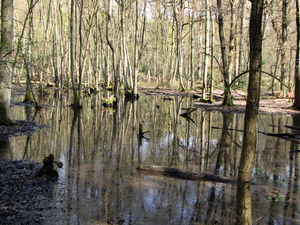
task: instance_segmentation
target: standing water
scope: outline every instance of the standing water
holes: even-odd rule
[[[236,179],[241,151],[243,132],[244,114],[232,114],[208,111],[199,108],[186,118],[179,115],[191,106],[191,98],[175,97],[167,100],[161,96],[151,96],[142,94],[138,101],[126,101],[120,97],[117,110],[102,107],[102,93],[88,97],[83,102],[83,109],[79,112],[69,107],[71,95],[56,90],[54,96],[44,100],[45,106],[37,113],[33,107],[14,106],[10,111],[12,120],[32,120],[47,126],[30,136],[10,137],[10,147],[1,157],[12,159],[28,159],[33,161],[42,162],[43,158],[52,153],[64,163],[64,168],[58,169],[59,179],[54,185],[54,194],[51,204],[56,205],[57,211],[53,218],[60,218],[62,224],[104,224],[110,223],[138,224],[234,224],[236,220],[235,206],[237,185],[207,181],[194,181],[141,173],[135,169],[140,165],[158,165],[178,168],[195,172],[206,172]],[[257,185],[252,185],[253,222],[264,218],[261,224],[296,224],[300,223],[299,208],[299,169],[298,142],[259,133],[258,142],[252,176]],[[295,125],[300,119],[298,115],[260,115],[258,121],[259,131],[273,133],[291,132],[284,125]],[[277,202],[267,202],[268,196],[274,199],[277,195],[284,197]],[[142,131],[143,135],[138,134]]]

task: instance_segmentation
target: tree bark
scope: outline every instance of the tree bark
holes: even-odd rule
[[[211,36],[211,60],[210,77],[210,99],[212,102],[213,98],[213,78],[214,80],[213,75],[214,58],[214,37],[215,31],[214,20],[212,14],[212,9],[210,13],[211,27],[211,31],[212,29]]]
[[[75,79],[75,75],[74,66],[75,68],[74,61],[74,42],[73,44],[74,38],[74,30],[73,32],[74,24],[73,20],[74,18],[74,8],[75,6],[74,1],[76,0],[71,0],[70,11],[70,16],[69,20],[70,24],[70,68],[71,74],[72,86],[74,98],[72,105],[76,106],[79,104],[79,100],[76,86]]]
[[[219,30],[219,34],[221,47],[221,51],[223,64],[223,69],[224,89],[224,99],[222,105],[225,106],[233,106],[232,98],[231,93],[229,87],[229,71],[227,54],[226,47],[224,29],[223,15],[222,8],[222,0],[217,0],[217,4],[219,13],[218,12]]]
[[[288,25],[287,16],[288,0],[283,0],[282,3],[282,26],[281,45],[281,80],[284,84],[285,82],[285,74],[286,70],[285,65],[287,63],[286,60],[286,51],[285,47],[287,39],[287,29]],[[283,95],[286,96],[286,88],[281,84],[281,90],[283,90]]]
[[[176,10],[176,6],[177,7],[175,2],[172,2],[173,12],[176,25],[176,29],[177,47],[177,65],[175,70],[177,73],[177,78],[179,78],[181,89],[183,92],[185,89],[182,78],[183,66],[182,44],[182,25],[183,3],[184,2],[180,1],[179,11],[177,14]]]
[[[299,47],[300,45],[300,14],[299,16],[300,11],[300,7],[299,0],[296,0],[296,22],[297,40],[296,45],[295,64],[295,88],[294,92],[295,96],[295,100],[293,106],[294,108],[299,109],[300,109],[300,82],[299,71],[300,53]]]
[[[116,60],[116,51],[114,46],[111,40],[110,41],[109,30],[110,30],[111,14],[112,0],[109,0],[108,5],[107,23],[106,26],[106,39],[109,46],[112,52],[113,64],[114,82],[114,93],[115,101],[113,102],[117,102],[118,100],[118,77]]]
[[[206,0],[205,4],[206,9],[205,10],[206,13],[205,18],[205,56],[204,65],[203,82],[203,91],[202,98],[204,99],[206,98],[207,84],[208,68],[209,50],[209,24],[210,18],[209,20],[210,8],[210,0]]]
[[[250,23],[250,70],[247,101],[244,124],[244,130],[245,130],[243,138],[243,144],[241,158],[239,166],[237,186],[237,199],[236,210],[238,218],[238,224],[252,224],[251,194],[250,188],[252,171],[256,147],[258,129],[257,126],[257,118],[259,105],[261,77],[262,61],[262,24],[263,6],[264,0],[252,0]]]
[[[139,1],[136,1],[136,17],[135,32],[135,36],[134,53],[134,77],[133,94],[133,98],[137,98],[137,84],[138,66],[138,36],[139,28],[138,24],[139,18]]]
[[[245,0],[241,0],[240,2],[241,16],[240,21],[241,19],[240,26],[240,32],[239,43],[238,60],[239,58],[238,65],[238,74],[242,71],[243,67],[243,59],[242,55],[243,51],[243,47],[244,29],[244,12]]]
[[[1,47],[0,52],[1,56],[0,65],[0,124],[5,125],[10,125],[11,121],[9,118],[9,114],[11,95],[11,83],[12,61],[13,42],[14,30],[14,0],[2,0],[1,3]]]

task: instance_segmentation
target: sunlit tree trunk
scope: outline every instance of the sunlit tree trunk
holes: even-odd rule
[[[81,0],[80,5],[80,9],[79,26],[79,58],[78,62],[79,68],[79,78],[78,95],[79,99],[78,106],[82,105],[81,104],[81,93],[82,81],[84,67],[83,64],[82,60],[83,62],[83,33],[82,29],[83,23],[82,19],[83,15],[84,0]],[[87,44],[88,46],[88,43]]]
[[[259,105],[260,93],[262,62],[262,20],[264,0],[252,0],[250,23],[250,69],[247,102],[244,123],[244,131],[242,151],[239,167],[237,186],[237,201],[236,208],[238,224],[252,224],[251,194],[251,181],[252,171],[255,155],[257,140],[257,135],[258,131],[257,124],[257,118]]]
[[[230,27],[229,44],[228,59],[229,79],[229,83],[231,83],[233,71],[234,65],[235,44],[236,32],[235,25],[236,21],[235,10],[236,0],[231,0],[230,3]]]
[[[138,82],[137,78],[139,70],[139,63],[141,58],[143,45],[144,40],[144,36],[146,27],[146,9],[148,0],[145,0],[144,3],[144,10],[143,15],[144,13],[143,20],[143,26],[141,32],[140,33],[139,27],[139,6],[138,2],[140,1],[136,1],[136,12],[135,31],[135,35],[134,54],[134,74],[133,89],[133,93],[132,97],[135,99],[138,98],[137,87],[137,82]],[[140,38],[137,36],[139,36],[139,32],[140,34]]]
[[[193,34],[194,16],[194,12],[192,8],[192,6],[193,6],[191,1],[188,1],[189,6],[190,10],[189,15],[189,51],[188,68],[188,85],[186,85],[192,89],[194,89],[194,80],[193,63]],[[190,81],[190,85],[189,83]]]
[[[205,18],[205,56],[204,65],[203,82],[203,91],[202,98],[204,99],[206,98],[207,84],[208,68],[209,50],[209,34],[210,10],[210,0],[206,0],[205,7],[206,7],[205,12],[206,13]]]
[[[138,67],[138,38],[139,28],[138,24],[139,18],[139,1],[136,1],[136,14],[135,29],[135,33],[134,56],[134,76],[133,93],[133,98],[137,98],[137,85]]]
[[[210,100],[213,100],[213,88],[214,90],[213,86],[214,82],[213,74],[214,68],[213,70],[214,62],[214,40],[215,30],[214,21],[212,13],[212,10],[210,15],[211,25],[211,31],[212,29],[211,36],[212,36],[211,39],[211,60],[210,77]]]
[[[59,44],[59,40],[58,21],[58,15],[57,4],[60,4],[56,2],[52,5],[54,6],[53,11],[54,9],[54,21],[53,41],[52,46],[53,44],[52,53],[52,65],[54,77],[55,86],[58,87],[59,87],[59,73],[60,65],[59,67],[60,61]]]
[[[31,85],[30,83],[33,76],[32,71],[32,65],[31,60],[32,50],[31,52],[32,47],[32,45],[31,47],[33,41],[32,36],[33,14],[31,10],[28,17],[29,19],[28,36],[28,40],[26,48],[26,53],[24,56],[24,57],[28,57],[28,59],[23,61],[28,61],[28,63],[24,65],[27,72],[26,81],[26,89],[25,93],[24,102],[28,102],[33,100],[31,96],[31,91],[34,91],[32,90],[31,89]],[[32,5],[33,1],[31,0],[28,3],[28,8],[32,8]]]
[[[115,101],[118,101],[118,77],[116,61],[116,51],[114,46],[110,38],[110,33],[109,31],[111,27],[110,28],[111,18],[112,4],[112,0],[109,0],[108,7],[107,21],[106,28],[106,39],[109,46],[111,50],[112,54],[114,79],[114,93]]]
[[[287,64],[286,57],[286,50],[285,48],[287,40],[287,29],[288,25],[287,16],[288,0],[283,0],[282,3],[282,22],[281,47],[281,81],[284,82],[285,82],[285,75],[286,69],[285,64]],[[283,94],[285,97],[286,93],[286,89],[282,83],[281,84],[281,90],[283,90]]]
[[[222,0],[217,0],[218,9],[219,11],[218,15],[219,27],[219,33],[221,48],[222,59],[223,65],[223,69],[224,89],[224,99],[222,105],[225,106],[233,106],[232,98],[231,93],[229,87],[229,73],[228,60],[227,56],[225,39],[224,28],[223,16],[222,7]]]
[[[296,45],[295,64],[295,90],[294,88],[295,100],[293,106],[294,107],[298,109],[300,109],[300,81],[299,72],[300,52],[299,48],[300,46],[300,7],[299,0],[296,0],[296,26],[297,38]]]
[[[240,25],[239,31],[240,35],[239,40],[239,49],[238,56],[239,60],[238,65],[238,72],[239,74],[242,70],[243,66],[243,59],[242,55],[243,51],[243,45],[244,31],[243,33],[244,27],[244,12],[245,0],[240,0],[241,17],[240,20],[241,20]]]
[[[7,125],[12,124],[9,118],[9,114],[11,95],[11,82],[12,64],[11,59],[12,61],[13,40],[14,34],[14,0],[1,0],[1,34],[0,65],[0,124]]]
[[[73,31],[74,25],[74,21],[73,23],[74,15],[74,8],[75,6],[74,1],[76,0],[71,0],[71,3],[70,8],[71,6],[70,12],[70,16],[69,20],[70,24],[70,68],[71,74],[70,74],[72,82],[72,86],[74,98],[72,105],[77,106],[79,103],[79,101],[77,89],[75,81],[76,77],[74,67],[75,67],[74,62],[74,42],[73,44],[74,38],[74,29]]]
[[[178,13],[176,11],[176,7],[177,7],[175,2],[172,2],[173,12],[174,16],[173,14],[176,24],[176,31],[177,53],[177,63],[176,70],[175,68],[177,74],[180,82],[181,90],[185,90],[185,89],[182,78],[183,68],[183,64],[182,45],[182,26],[183,8],[183,1],[180,1],[180,3]]]
[[[125,25],[125,5],[126,1],[124,0],[122,0],[121,5],[121,21],[122,43],[122,47],[123,55],[122,53],[123,61],[123,66],[124,80],[124,84],[125,96],[129,96],[130,94],[128,90],[127,72],[127,57],[126,42]]]

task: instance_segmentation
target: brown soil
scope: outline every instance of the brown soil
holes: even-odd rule
[[[214,93],[214,98],[215,102],[211,103],[205,103],[201,102],[200,103],[198,99],[194,99],[192,105],[195,107],[202,108],[209,111],[217,111],[233,113],[244,113],[246,108],[246,93],[242,91],[236,91],[232,93],[233,97],[234,107],[224,107],[221,105],[223,100],[223,91],[217,89]],[[261,95],[259,111],[260,114],[279,114],[283,115],[294,114],[300,114],[300,110],[291,110],[292,104],[292,99],[288,98],[276,98],[271,96],[267,93],[262,93]],[[200,91],[181,92],[175,89],[169,88],[163,88],[157,89],[144,87],[140,89],[140,92],[143,92],[148,95],[178,96],[183,96],[192,97],[195,95],[202,97],[202,92]]]

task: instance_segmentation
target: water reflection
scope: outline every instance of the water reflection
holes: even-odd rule
[[[50,105],[36,113],[34,108],[16,107],[10,109],[14,119],[33,120],[49,126],[28,137],[24,136],[9,139],[13,154],[4,154],[8,158],[26,158],[31,160],[40,161],[51,152],[64,163],[65,167],[59,170],[60,177],[55,189],[53,201],[59,210],[57,214],[64,224],[78,223],[103,224],[112,219],[124,219],[126,224],[213,224],[217,222],[224,224],[232,224],[236,221],[235,212],[235,202],[236,186],[231,184],[179,180],[172,178],[145,175],[136,173],[136,166],[140,164],[152,164],[176,167],[196,171],[204,171],[224,176],[236,177],[241,148],[244,114],[227,114],[199,109],[190,115],[190,120],[180,116],[182,109],[190,106],[191,98],[175,97],[173,101],[165,101],[159,96],[150,96],[142,94],[138,101],[129,102],[121,98],[116,111],[111,111],[102,107],[102,93],[87,97],[83,103],[84,108],[79,112],[67,106],[71,100],[67,94],[57,90],[54,95],[44,99],[44,105]],[[299,158],[297,152],[289,149],[299,149],[299,143],[259,134],[257,150],[253,172],[259,174],[255,180],[262,185],[252,186],[253,220],[259,219],[266,213],[270,206],[265,200],[280,188],[285,198],[274,205],[263,222],[274,224],[296,224],[299,219],[299,185]],[[268,132],[276,132],[286,125],[295,125],[297,118],[283,115],[269,116],[261,116],[259,120],[259,129]],[[145,138],[140,138],[139,131],[140,124],[145,132]],[[286,179],[279,188],[278,179]]]

